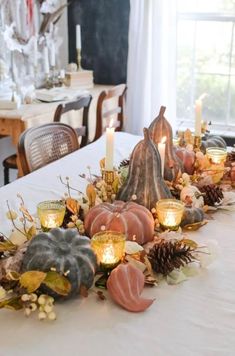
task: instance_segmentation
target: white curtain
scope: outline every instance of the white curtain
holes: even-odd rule
[[[166,117],[174,128],[176,119],[176,0],[131,0],[130,20],[129,29],[129,47],[128,60],[127,83],[128,88],[127,93],[127,112],[126,131],[135,134],[143,134],[143,127],[148,127],[151,122],[157,115],[161,105],[167,106]]]

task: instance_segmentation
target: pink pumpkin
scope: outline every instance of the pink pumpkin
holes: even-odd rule
[[[146,309],[153,303],[154,299],[148,299],[140,297],[144,287],[144,274],[138,269],[130,264],[121,264],[113,270],[107,282],[107,288],[111,297],[116,303],[120,305],[125,309],[132,312],[141,312]]]
[[[183,162],[185,172],[191,175],[194,173],[194,166],[196,157],[194,151],[188,150],[185,148],[177,148],[179,147],[175,148],[175,149],[177,157]]]
[[[120,232],[125,234],[128,240],[136,241],[137,243],[142,244],[153,240],[154,230],[154,220],[152,215],[148,209],[141,205],[131,202],[115,201],[113,204],[109,203],[103,203],[96,206],[91,209],[87,214],[85,220],[85,229],[88,236],[92,237],[94,234],[103,230],[108,230]]]

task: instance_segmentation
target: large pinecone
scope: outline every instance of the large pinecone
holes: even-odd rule
[[[223,193],[222,189],[220,187],[213,184],[209,184],[211,185],[206,185],[202,187],[200,187],[200,191],[203,193],[204,202],[205,204],[210,206],[214,206],[220,203],[224,196]]]
[[[156,273],[160,273],[166,276],[175,269],[182,267],[187,264],[195,260],[196,259],[193,255],[194,248],[187,245],[181,241],[168,241],[162,240],[160,243],[156,243],[150,250],[148,254],[149,259],[153,269]]]
[[[234,150],[228,153],[227,154],[226,162],[226,166],[228,166],[232,163],[235,162],[235,152]]]

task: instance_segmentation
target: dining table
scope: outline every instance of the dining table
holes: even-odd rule
[[[198,273],[179,284],[173,285],[167,284],[165,279],[159,281],[157,286],[144,288],[143,295],[148,298],[155,298],[154,303],[144,312],[132,313],[125,310],[113,302],[108,293],[104,291],[107,299],[103,301],[98,299],[96,294],[91,290],[87,298],[79,297],[56,303],[57,320],[53,322],[38,320],[36,316],[25,317],[22,311],[0,310],[0,356],[77,356],[81,355],[90,356],[235,356],[235,211],[220,211],[216,212],[208,223],[196,231],[188,232],[188,238],[195,240],[200,246],[212,239],[218,243],[219,251],[217,259],[208,268],[198,268]],[[68,177],[71,185],[84,193],[88,181],[81,175],[90,173],[100,175],[100,161],[105,155],[105,146],[106,138],[104,134],[99,140],[1,188],[0,189],[0,231],[9,236],[12,229],[12,222],[6,217],[7,209],[7,200],[11,209],[17,211],[19,207],[18,193],[22,196],[29,211],[35,215],[37,205],[40,201],[61,199],[67,188],[60,182]],[[115,136],[114,163],[116,167],[124,159],[128,158],[135,146],[143,137],[116,131]],[[74,192],[74,197],[79,193]]]

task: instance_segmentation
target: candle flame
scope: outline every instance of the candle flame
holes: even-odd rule
[[[164,136],[163,138],[162,136],[161,142],[163,145],[166,141],[166,136]]]
[[[114,119],[111,119],[109,123],[109,128],[112,128],[114,123]]]

